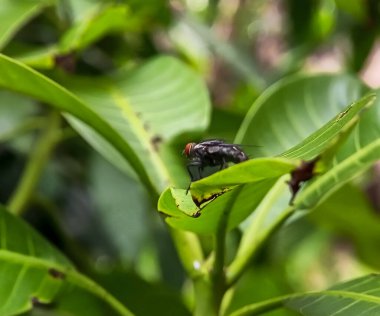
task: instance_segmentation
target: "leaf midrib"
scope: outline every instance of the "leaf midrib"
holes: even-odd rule
[[[287,303],[291,303],[292,299],[293,300],[301,299],[315,296],[316,298],[327,297],[337,297],[343,299],[352,299],[355,301],[365,302],[379,304],[380,306],[380,297],[370,295],[357,292],[347,291],[349,290],[328,290],[316,292],[310,292],[291,294],[286,295],[274,298],[257,303],[245,306],[233,312],[230,316],[256,315],[260,315],[264,312],[266,312],[277,309],[281,307],[285,307]],[[311,301],[309,305],[314,304]]]
[[[4,260],[11,263],[32,267],[39,269],[55,269],[63,273],[66,277],[65,279],[69,282],[89,292],[108,303],[113,308],[118,311],[121,315],[130,316],[134,315],[129,310],[102,287],[84,275],[76,271],[74,267],[70,266],[65,266],[56,262],[34,257],[28,255],[1,249],[0,250],[0,262]]]
[[[129,102],[127,101],[125,96],[115,87],[109,85],[107,88],[110,92],[111,95],[114,100],[116,106],[120,108],[123,115],[126,121],[130,123],[130,128],[134,135],[140,142],[143,148],[148,151],[148,155],[154,167],[162,182],[174,183],[174,180],[171,178],[167,168],[166,167],[158,154],[153,148],[150,142],[150,136],[144,128],[142,120],[138,119],[136,112],[132,108]]]
[[[46,259],[38,258],[30,255],[17,253],[17,252],[9,250],[0,249],[0,260],[5,260],[12,263],[20,264],[24,264],[26,263],[34,267],[38,268],[49,269],[53,268],[66,273],[75,269],[71,266],[66,266],[58,263],[54,261],[50,261]]]

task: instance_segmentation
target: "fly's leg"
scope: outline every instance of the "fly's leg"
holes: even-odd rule
[[[187,189],[186,194],[187,194],[190,189],[191,183],[198,180],[202,178],[201,171],[202,173],[203,167],[201,161],[197,160],[193,160],[187,164],[187,169],[190,176],[191,180]],[[194,170],[195,166],[198,174],[196,175],[194,174]]]
[[[227,163],[226,163],[225,159],[222,159],[220,166],[220,167],[219,171],[224,169],[228,167]]]

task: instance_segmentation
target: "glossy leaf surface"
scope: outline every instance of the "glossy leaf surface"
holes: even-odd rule
[[[299,297],[289,299],[285,304],[296,311],[305,316],[324,315],[328,316],[333,315],[355,316],[360,315],[377,315],[380,311],[380,275],[374,274],[336,285],[323,292],[317,293],[313,293],[302,295]]]
[[[162,145],[171,139],[185,132],[198,132],[206,128],[208,124],[210,112],[208,96],[203,82],[189,69],[173,58],[169,57],[160,57],[137,69],[130,71],[124,69],[111,77],[97,80],[93,78],[72,78],[64,80],[64,84],[83,99],[127,141],[142,161],[151,178],[155,180],[155,184],[159,191],[170,183],[176,183],[177,172],[172,171],[173,166],[169,163],[164,163],[165,156],[160,153]],[[91,130],[77,121],[70,120],[80,133],[86,139],[111,162],[123,170],[129,169],[126,163],[114,149],[107,143],[103,141]],[[90,79],[92,83],[90,87],[88,84]]]
[[[255,304],[248,305],[232,313],[231,316],[238,316],[259,315],[272,310],[283,307],[287,307],[304,316],[318,316],[322,315],[327,316],[337,315],[352,316],[362,315],[367,316],[377,315],[380,310],[380,276],[377,274],[373,274],[365,276],[349,281],[338,284],[324,291],[294,294],[272,299]]]
[[[185,190],[178,190],[168,189],[161,195],[158,206],[159,210],[169,216],[165,219],[169,224],[176,228],[188,230],[198,233],[205,234],[210,234],[215,232],[218,226],[220,219],[228,213],[228,228],[231,229],[235,227],[249,215],[257,206],[279,177],[289,172],[294,168],[296,163],[288,160],[276,158],[264,158],[262,159],[255,159],[235,165],[192,184],[191,193],[187,194]],[[201,206],[201,210],[197,208],[192,199],[197,199]],[[236,189],[240,190],[237,194],[233,194]]]
[[[256,155],[263,156],[279,155],[300,143],[307,137],[338,115],[349,105],[360,98],[365,89],[361,83],[353,77],[346,75],[330,76],[326,74],[312,77],[299,76],[285,79],[268,88],[254,103],[248,113],[236,137],[235,142],[243,144],[252,144],[261,146],[254,150]]]
[[[123,72],[116,76],[114,81],[87,79],[92,81],[92,85],[83,86],[80,79],[70,81],[77,84],[77,89],[73,88],[83,99],[83,100],[51,80],[29,68],[7,57],[0,55],[0,66],[2,70],[0,77],[0,87],[26,94],[53,106],[62,112],[71,114],[75,118],[70,120],[85,139],[114,164],[124,170],[128,169],[127,160],[144,184],[148,187],[160,191],[172,181],[175,182],[174,175],[169,175],[168,166],[164,165],[159,155],[158,150],[160,143],[187,131],[200,131],[207,125],[209,117],[209,101],[203,82],[192,72],[175,59],[167,57],[159,58],[146,65],[131,72]]]

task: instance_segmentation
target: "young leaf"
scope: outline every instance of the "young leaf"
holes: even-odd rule
[[[297,166],[296,162],[281,158],[260,158],[256,159],[251,159],[228,168],[195,182],[191,184],[191,193],[194,199],[201,201],[208,198],[208,197],[218,193],[222,190],[231,187],[241,184],[245,184],[249,183],[258,182],[262,180],[273,178],[277,178],[289,172]]]
[[[176,197],[178,196],[173,197],[169,188],[161,196],[158,203],[158,210],[167,215],[166,222],[173,227],[178,229],[185,230],[200,234],[214,234],[217,230],[219,222],[222,216],[226,216],[224,212],[226,205],[231,204],[231,199],[235,200],[234,201],[231,208],[228,213],[228,218],[227,229],[231,229],[235,227],[249,215],[257,206],[275,182],[274,178],[248,184],[241,185],[239,194],[234,197],[234,190],[229,191],[212,200],[205,206],[201,209],[195,212],[192,205],[189,209],[184,210],[179,208],[185,205],[177,204]],[[186,202],[191,206],[191,197],[189,193],[186,198],[190,200]],[[186,194],[183,189],[182,196]]]
[[[262,158],[260,159],[253,159],[230,167],[214,174],[209,177],[197,181],[192,184],[191,194],[186,195],[185,190],[175,190],[167,189],[161,196],[158,205],[158,209],[169,216],[165,220],[175,228],[188,230],[202,234],[210,234],[215,233],[219,222],[222,216],[225,216],[224,211],[225,205],[230,205],[232,197],[235,200],[228,214],[228,221],[227,228],[231,229],[235,227],[249,215],[257,206],[279,177],[291,171],[296,166],[295,162],[289,161],[282,158]],[[234,196],[233,187],[241,186],[239,194]],[[193,198],[197,203],[202,208],[197,211],[193,202]]]
[[[370,94],[347,106],[346,108],[324,125],[295,146],[280,155],[284,157],[304,159],[306,160],[314,158],[322,152],[341,131],[349,123],[364,109],[369,108],[374,102],[376,98],[376,94]]]
[[[67,258],[52,246],[30,227],[18,218],[14,217],[2,207],[0,207],[0,315],[13,315],[29,310],[35,305],[45,305],[55,301],[62,295],[71,291],[75,288],[83,289],[88,293],[96,296],[102,301],[106,302],[111,306],[121,315],[132,315],[126,308],[102,288],[94,282],[77,272]]]

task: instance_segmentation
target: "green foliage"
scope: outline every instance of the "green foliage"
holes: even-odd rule
[[[379,267],[378,180],[369,171],[380,158],[380,100],[355,71],[362,68],[376,37],[379,11],[371,1],[362,5],[349,1],[285,1],[281,11],[266,2],[240,2],[235,9],[222,2],[65,0],[61,1],[0,1],[0,173],[0,221],[0,315],[29,315],[260,315],[374,315],[380,307],[378,275],[367,273]],[[210,138],[228,137],[227,142],[239,144],[250,159],[221,170],[204,167],[206,176],[189,184],[182,153],[185,143]],[[355,70],[350,74],[305,74],[317,48],[328,45],[345,36],[351,53],[341,52],[343,70]],[[261,32],[267,6],[271,17],[275,11],[290,24],[277,27],[288,50],[275,56],[278,63],[270,66],[263,58],[263,50],[273,57],[265,38],[271,31]],[[348,244],[359,256],[349,252],[341,268],[338,241]],[[218,38],[213,29],[227,30],[237,43],[231,44]],[[339,274],[355,263],[355,280]],[[327,243],[333,258],[318,258]],[[255,62],[246,43],[255,41]],[[322,272],[327,281],[318,287],[313,280],[320,280]],[[324,266],[321,273],[318,265],[309,267],[311,261]],[[368,25],[368,36],[361,35]],[[372,268],[360,266],[361,261]]]
[[[0,283],[1,293],[0,312],[4,315],[13,315],[30,309],[33,305],[44,304],[59,301],[59,297],[69,290],[67,289],[72,286],[81,288],[94,295],[101,297],[117,310],[122,315],[132,315],[129,311],[119,303],[103,289],[92,281],[75,271],[69,260],[37,233],[23,222],[12,216],[2,207],[0,211],[1,234],[0,265],[0,269],[2,277]],[[80,313],[80,309],[76,309],[76,313]]]

